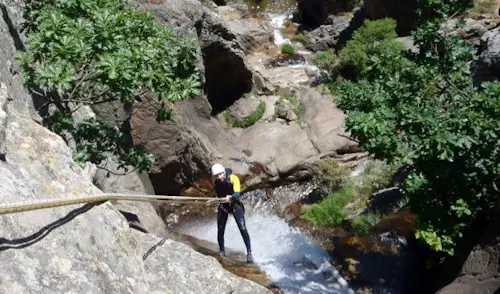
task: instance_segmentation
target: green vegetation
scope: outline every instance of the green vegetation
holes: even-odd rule
[[[284,54],[291,55],[292,55],[296,52],[295,51],[292,45],[286,43],[284,44],[283,44],[281,52]]]
[[[339,53],[340,64],[342,68],[348,68],[353,70],[358,74],[363,74],[368,68],[368,63],[376,56],[382,52],[399,52],[404,50],[404,46],[394,38],[398,37],[395,31],[396,23],[393,19],[386,18],[374,21],[367,20],[363,23],[362,27],[353,34],[353,37]]]
[[[348,215],[347,211],[344,208],[348,203],[354,199],[356,192],[354,185],[346,185],[317,204],[313,204],[307,212],[301,218],[311,221],[314,226],[328,226],[333,227],[339,225]]]
[[[299,119],[303,110],[303,106],[300,102],[295,94],[284,94],[280,96],[280,99],[283,99],[289,101],[293,107],[293,110]]]
[[[258,106],[256,110],[253,114],[246,118],[241,120],[236,120],[232,119],[229,110],[226,111],[224,115],[227,123],[235,127],[246,128],[253,125],[262,118],[263,114],[264,114],[266,109],[266,105],[264,101],[261,101]]]
[[[319,191],[322,197],[326,197],[330,195],[338,190],[345,185],[349,179],[350,174],[350,170],[345,166],[340,165],[335,159],[328,157],[321,162],[321,163],[315,170],[315,179],[319,188]]]
[[[376,158],[395,166],[407,167],[409,174],[404,183],[404,188],[411,210],[418,215],[419,222],[416,236],[429,244],[434,250],[453,255],[458,244],[476,230],[477,226],[489,217],[497,201],[500,170],[500,119],[500,82],[484,83],[479,89],[474,86],[469,65],[475,56],[475,49],[456,36],[443,36],[438,33],[440,23],[453,14],[458,15],[472,7],[472,1],[460,0],[438,1],[426,0],[420,2],[419,17],[419,26],[412,34],[419,53],[411,53],[396,45],[391,22],[387,20],[369,22],[357,31],[353,40],[349,42],[339,55],[341,59],[354,67],[358,73],[355,80],[337,84],[335,90],[340,96],[336,105],[347,113],[346,128],[360,143],[362,147]]]
[[[307,43],[307,37],[303,34],[300,33],[293,35],[291,39],[291,41],[298,42],[302,43],[303,44]]]
[[[360,215],[354,218],[350,223],[351,229],[356,232],[359,233],[365,233],[367,232],[380,221],[381,218],[380,214],[379,214],[371,212],[366,214]]]
[[[313,62],[319,69],[323,70],[326,74],[326,78],[330,80],[335,80],[339,76],[341,68],[341,64],[340,60],[333,50],[327,50],[329,51],[318,53],[315,57]]]
[[[378,190],[388,187],[391,183],[391,178],[393,169],[380,162],[371,162],[367,164],[364,174],[358,179],[350,178],[350,171],[347,167],[340,165],[332,158],[327,158],[320,164],[316,170],[316,179],[320,193],[325,199],[308,207],[303,212],[302,218],[311,221],[314,226],[338,226],[350,213],[355,213],[366,208],[366,201],[370,195]],[[355,225],[368,227],[366,220],[359,219]],[[368,220],[373,220],[373,217]]]
[[[166,107],[167,103],[178,101],[199,94],[200,88],[199,76],[195,67],[196,53],[195,40],[177,36],[172,30],[158,25],[153,15],[137,13],[119,0],[100,1],[96,0],[83,1],[75,0],[61,1],[45,0],[29,5],[25,16],[27,32],[27,52],[19,52],[17,58],[20,65],[26,86],[34,93],[46,99],[47,103],[42,108],[56,106],[50,117],[46,117],[45,124],[60,135],[71,134],[76,140],[75,160],[80,163],[88,161],[98,164],[110,156],[116,156],[123,167],[131,165],[141,170],[150,170],[155,159],[138,146],[131,146],[118,129],[93,119],[78,123],[73,122],[72,111],[82,105],[97,106],[105,102],[118,101],[131,104],[147,91],[158,98],[157,121],[171,119],[172,112]]]

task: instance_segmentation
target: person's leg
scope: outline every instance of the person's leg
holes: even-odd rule
[[[247,251],[247,261],[249,262],[253,262],[253,258],[251,252],[251,244],[249,235],[248,231],[246,227],[244,212],[244,210],[242,206],[238,204],[237,203],[234,207],[233,214],[246,247]]]
[[[228,214],[223,208],[219,206],[218,210],[217,219],[217,223],[218,233],[217,231],[218,237],[218,242],[220,251],[219,251],[222,256],[225,256],[224,236],[226,224],[228,216]]]

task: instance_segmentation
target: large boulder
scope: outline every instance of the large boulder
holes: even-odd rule
[[[500,77],[500,26],[494,29],[487,32],[482,35],[481,40],[479,52],[480,52],[478,59],[474,62],[472,66],[474,75],[476,82],[480,82],[498,80]]]
[[[324,23],[315,29],[307,33],[307,41],[306,48],[312,51],[325,51],[331,48],[338,50],[345,46],[346,42],[351,39],[353,32],[362,25],[364,18],[364,12],[360,9],[356,9],[353,15],[332,15],[328,16]]]
[[[443,294],[490,294],[497,293],[500,289],[500,205],[498,205],[489,225],[483,233],[479,242],[473,249],[466,260],[458,276],[453,282],[436,293]]]
[[[343,125],[345,114],[339,109],[334,104],[331,96],[322,94],[315,89],[303,87],[299,90],[297,95],[304,106],[303,119],[305,125],[304,129],[312,143],[321,155],[340,155],[348,153],[361,152],[358,144],[349,138],[349,134],[345,131]]]
[[[260,22],[251,15],[247,5],[241,4],[235,4],[228,6],[222,6],[218,7],[218,13],[224,20],[227,26],[235,35],[238,41],[246,52],[257,49],[263,45],[272,42],[273,36],[270,27],[265,22],[261,21]]]

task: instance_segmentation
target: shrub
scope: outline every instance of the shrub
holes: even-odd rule
[[[327,197],[320,202],[312,205],[308,211],[301,216],[303,219],[311,221],[314,226],[328,226],[333,227],[339,225],[348,214],[344,208],[348,203],[354,199],[356,191],[353,185],[346,185],[336,192]]]
[[[120,162],[124,165],[135,165],[142,170],[151,166],[152,157],[134,146],[128,146],[117,129],[96,120],[85,121],[80,125],[75,125],[71,116],[73,107],[88,105],[96,107],[102,103],[119,100],[124,103],[131,103],[138,99],[146,92],[153,94],[158,98],[160,107],[157,111],[156,117],[158,121],[169,119],[172,113],[165,106],[167,101],[173,102],[200,94],[200,84],[198,72],[194,65],[197,53],[195,40],[178,36],[170,29],[157,24],[153,15],[137,13],[119,0],[100,1],[96,0],[83,1],[75,0],[62,1],[42,0],[28,6],[26,13],[27,43],[28,51],[18,53],[17,57],[25,83],[28,89],[47,100],[46,106],[55,105],[58,111],[50,117],[46,117],[45,122],[60,134],[69,133],[76,137],[77,145],[77,161],[88,160],[97,164],[112,154],[117,155]],[[103,133],[117,140],[111,144],[101,142]],[[77,137],[85,134],[85,138]]]
[[[406,50],[402,44],[396,40],[397,35],[395,30],[396,28],[396,24],[395,20],[387,18],[373,21],[367,19],[360,28],[354,32],[352,40],[348,41],[346,45],[339,53],[341,67],[354,70],[357,74],[361,74],[367,69],[369,60],[373,58],[373,56],[380,52],[389,50],[398,52]]]
[[[358,233],[365,233],[367,232],[380,221],[381,218],[379,214],[375,213],[369,213],[364,215],[360,215],[356,217],[352,220],[350,222],[350,226],[352,230]]]
[[[329,50],[329,51],[318,53],[315,58],[313,62],[314,64],[326,74],[326,79],[331,81],[335,79],[340,73],[341,69],[341,64],[340,60],[334,52],[333,50]]]
[[[349,178],[350,174],[350,170],[346,167],[341,165],[334,159],[328,157],[319,164],[315,171],[316,175],[316,180],[322,196],[326,196],[330,195],[339,189],[346,184]]]
[[[295,51],[292,45],[286,43],[284,44],[283,44],[281,52],[284,54],[291,55],[292,55],[296,52]]]
[[[291,41],[303,43],[303,44],[307,43],[307,37],[305,35],[298,33],[300,34],[294,34],[296,35],[292,36]]]

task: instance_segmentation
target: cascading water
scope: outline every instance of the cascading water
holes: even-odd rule
[[[289,12],[274,13],[266,13],[269,20],[271,27],[273,28],[274,42],[276,45],[281,46],[284,44],[294,45],[291,40],[284,37],[282,31],[285,26],[285,22],[293,16]],[[320,70],[316,66],[311,64],[305,58],[303,63],[288,65],[289,67],[294,68],[307,68],[316,72]],[[311,51],[305,50],[297,50],[295,54],[302,55],[308,55],[313,53]]]
[[[287,202],[298,199],[313,188],[311,186],[294,184],[292,188],[282,187],[275,189],[273,200],[268,199],[264,191],[260,190],[246,193],[243,199],[246,209],[246,225],[251,237],[252,249],[255,262],[281,290],[287,293],[354,293],[340,274],[330,263],[328,254],[305,235],[297,229],[290,227],[288,223],[275,214],[276,209],[284,205],[280,200],[286,191],[299,190],[288,197]],[[180,232],[201,239],[217,243],[217,228],[215,220],[210,222],[202,222],[180,229]],[[227,249],[245,254],[246,250],[241,236],[234,220],[229,219],[227,225],[225,235],[225,244]]]

